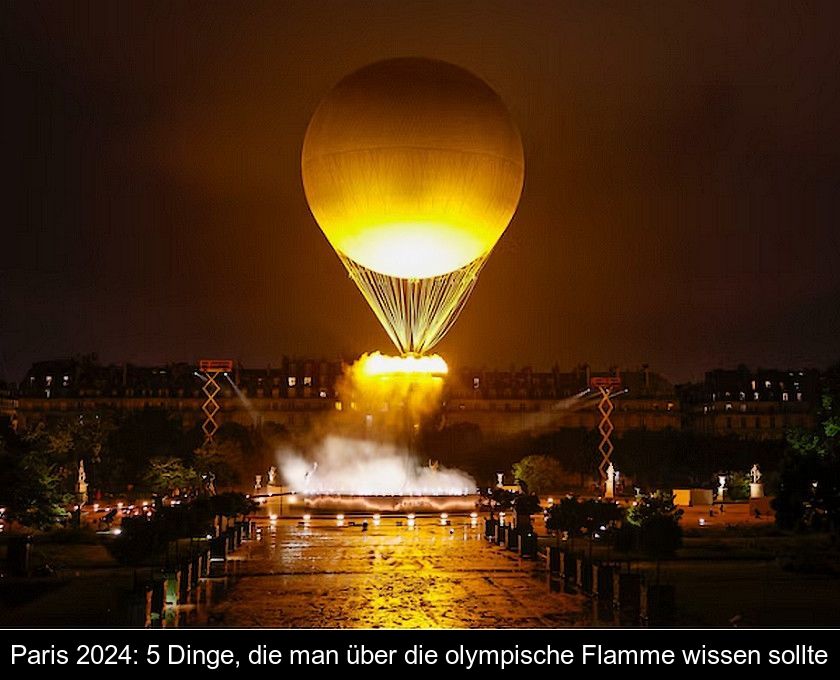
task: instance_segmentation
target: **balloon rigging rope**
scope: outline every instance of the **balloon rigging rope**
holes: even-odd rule
[[[479,274],[490,253],[488,252],[461,268],[444,275],[419,279],[408,279],[384,275],[362,266],[345,256],[339,253],[342,261],[394,344],[401,353],[414,353],[421,354],[428,351],[444,337],[457,319],[472,291]]]

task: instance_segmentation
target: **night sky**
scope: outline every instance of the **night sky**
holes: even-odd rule
[[[825,3],[717,2],[414,2],[276,2],[263,3],[4,2],[2,10],[3,159],[6,171],[0,256],[0,378],[19,380],[32,361],[97,351],[103,361],[161,362],[231,356],[250,366],[278,363],[283,354],[329,358],[389,347],[389,341],[308,212],[299,175],[303,134],[317,103],[337,80],[358,67],[390,56],[419,55],[451,61],[483,77],[505,100],[522,133],[526,160],[525,188],[518,212],[492,256],[464,313],[438,350],[452,363],[489,367],[575,365],[638,367],[644,361],[676,381],[695,379],[714,366],[821,367],[840,359],[840,4]]]

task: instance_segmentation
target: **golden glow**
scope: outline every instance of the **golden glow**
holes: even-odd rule
[[[426,278],[451,272],[489,253],[506,228],[518,204],[524,178],[524,161],[520,137],[502,100],[483,80],[457,66],[429,59],[407,58],[386,60],[363,68],[341,80],[320,104],[308,126],[302,151],[302,176],[308,204],[325,235],[337,252],[376,272],[402,278]]]
[[[501,234],[493,236],[452,223],[435,222],[371,223],[372,216],[363,216],[361,223],[349,223],[338,233],[333,233],[330,240],[336,250],[356,262],[372,270],[391,276],[407,279],[423,279],[446,274],[469,263],[490,251]]]
[[[440,376],[448,374],[448,366],[440,355],[429,355],[421,356],[417,355],[395,356],[384,355],[378,352],[372,354],[364,355],[353,367],[366,377],[411,376]]]

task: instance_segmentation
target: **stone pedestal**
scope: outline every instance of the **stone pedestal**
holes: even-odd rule
[[[763,498],[764,496],[764,487],[763,483],[750,483],[750,499]]]

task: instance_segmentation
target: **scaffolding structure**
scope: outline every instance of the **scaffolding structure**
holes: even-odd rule
[[[233,368],[233,360],[204,359],[199,362],[198,375],[203,379],[202,390],[205,396],[205,400],[202,405],[202,411],[204,415],[204,420],[202,427],[205,436],[204,445],[206,446],[212,443],[219,426],[216,416],[221,407],[217,400],[217,396],[221,390],[221,386],[218,381],[219,376],[226,376]]]
[[[612,376],[606,377],[593,377],[590,382],[591,387],[598,390],[600,397],[598,408],[601,418],[598,428],[601,438],[598,448],[601,455],[601,461],[598,467],[601,479],[606,484],[608,476],[607,471],[611,464],[611,456],[614,450],[614,446],[611,440],[611,436],[615,428],[611,420],[611,415],[615,408],[611,398],[621,386],[621,378]]]

